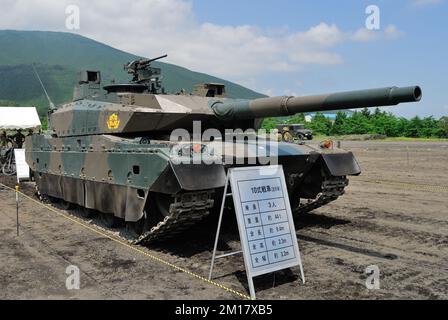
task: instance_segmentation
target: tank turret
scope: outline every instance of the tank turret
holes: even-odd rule
[[[81,83],[82,86],[94,91],[95,95],[85,94],[84,98],[77,97],[74,102],[61,106],[52,114],[50,119],[51,127],[58,136],[73,136],[89,134],[134,134],[161,132],[169,133],[173,130],[181,128],[191,131],[193,121],[202,121],[202,129],[215,128],[219,130],[237,128],[245,130],[251,128],[258,129],[263,118],[270,117],[282,117],[299,113],[346,109],[355,109],[369,107],[391,106],[406,102],[418,102],[422,96],[422,92],[419,86],[398,88],[394,87],[298,97],[275,97],[247,100],[222,98],[218,95],[212,97],[192,95],[157,94],[160,84],[158,79],[152,78],[146,82],[139,75],[137,80],[127,84],[112,84],[103,87],[108,92],[102,95],[98,93],[100,75],[96,74],[92,82],[86,81]],[[74,92],[86,92],[80,90]]]
[[[217,83],[205,83],[194,86],[192,94],[165,94],[161,79],[161,69],[152,67],[151,63],[167,56],[166,55],[151,59],[139,59],[125,64],[124,69],[133,77],[128,83],[120,84],[113,83],[102,86],[100,71],[85,71],[80,73],[74,92],[73,102],[61,106],[50,115],[50,126],[54,133],[60,137],[108,134],[118,134],[132,135],[168,133],[176,129],[192,130],[194,121],[201,121],[203,131],[212,128],[220,130],[229,129],[258,129],[261,123],[260,119],[268,117],[282,117],[299,113],[396,105],[405,102],[415,102],[421,100],[422,92],[419,86],[409,87],[392,87],[299,97],[284,96],[247,100],[226,98],[225,85]]]

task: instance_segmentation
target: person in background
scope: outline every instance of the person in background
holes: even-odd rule
[[[14,136],[14,140],[17,148],[20,149],[22,148],[24,140],[25,140],[25,136],[21,133],[21,129],[20,128]]]
[[[3,131],[1,135],[0,136],[0,147],[6,147],[7,145],[7,136],[6,131]]]

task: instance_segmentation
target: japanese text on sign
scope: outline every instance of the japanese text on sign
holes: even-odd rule
[[[296,235],[282,168],[280,165],[275,173],[265,177],[260,173],[261,167],[247,168],[232,171],[231,181],[243,249],[246,264],[251,270],[254,276],[298,265],[300,260]]]

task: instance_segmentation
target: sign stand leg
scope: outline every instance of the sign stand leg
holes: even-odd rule
[[[248,273],[247,276],[249,287],[250,295],[252,300],[256,300],[256,296],[253,280],[253,279]],[[245,272],[247,273],[247,271]]]
[[[216,256],[217,246],[218,244],[221,227],[223,214],[225,203],[227,197],[227,193],[229,180],[229,174],[227,174],[226,179],[224,191],[223,198],[221,206],[219,220],[215,240],[212,258],[209,275],[209,280],[211,280]]]
[[[304,285],[306,280],[305,279],[305,278],[303,266],[300,252],[299,250],[299,257],[298,255],[299,261],[299,265],[301,276],[301,278]]]
[[[209,275],[209,280],[212,280],[213,271],[214,267],[214,263],[216,259],[216,254],[220,233],[222,222],[224,208],[225,204],[228,194],[227,194],[229,182],[229,178],[230,174],[227,174],[222,202],[220,212],[218,224],[215,240],[212,258]],[[257,299],[256,298],[255,290],[254,286],[253,279],[249,274],[247,271],[246,271],[249,288],[250,295],[253,300]],[[232,255],[240,253],[238,252],[234,253],[228,254],[228,255]],[[227,255],[225,255],[221,256],[223,257]]]

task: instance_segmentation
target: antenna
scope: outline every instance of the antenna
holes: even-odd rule
[[[32,66],[32,67],[37,78],[40,83],[48,101],[50,106],[50,111],[52,111],[56,109],[56,108],[54,104],[49,96],[45,87],[33,63]]]

